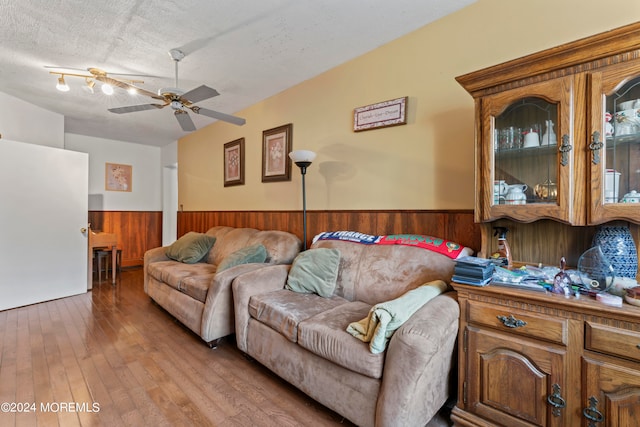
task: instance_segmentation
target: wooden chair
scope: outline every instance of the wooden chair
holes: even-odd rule
[[[97,263],[98,280],[101,282],[102,281],[101,277],[103,269],[102,264],[104,260],[105,279],[108,279],[109,275],[110,265],[111,267],[112,274],[114,274],[114,269],[117,273],[121,273],[121,265],[122,249],[116,249],[116,262],[115,269],[112,263],[112,248],[94,248],[94,257]]]

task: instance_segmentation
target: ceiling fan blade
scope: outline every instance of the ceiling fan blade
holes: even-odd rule
[[[180,125],[182,129],[187,132],[194,131],[196,130],[195,125],[190,117],[186,111],[180,110],[174,110],[174,114]]]
[[[207,99],[220,95],[216,90],[205,85],[202,85],[185,93],[180,96],[191,103],[196,103],[206,99]]]
[[[146,110],[159,109],[164,107],[168,104],[163,105],[157,104],[141,104],[143,105],[128,106],[124,107],[112,108],[108,109],[108,111],[119,114]]]
[[[133,89],[139,94],[151,97],[155,99],[164,99],[163,97],[155,93],[146,90],[125,82],[120,81],[116,79],[111,78],[105,75],[95,75],[95,79],[104,83],[114,86],[119,87],[126,90]]]
[[[194,113],[207,116],[213,118],[241,126],[245,124],[246,120],[242,118],[208,109],[195,106],[191,107],[191,109]]]

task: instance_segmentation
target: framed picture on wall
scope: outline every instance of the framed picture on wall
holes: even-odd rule
[[[110,163],[105,163],[105,191],[113,191],[132,192],[132,166],[130,165]]]
[[[245,142],[244,138],[241,138],[224,144],[224,186],[244,185],[244,157],[245,159],[244,150],[244,146]]]
[[[291,151],[292,143],[292,124],[287,124],[275,128],[263,131],[262,164],[262,182],[287,181],[291,181],[291,161],[288,155]]]

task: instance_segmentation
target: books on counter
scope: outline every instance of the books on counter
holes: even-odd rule
[[[474,267],[485,268],[489,266],[493,266],[493,262],[490,259],[471,256],[465,256],[456,260],[456,265],[466,266],[470,267]]]
[[[457,260],[454,270],[454,274],[452,280],[459,283],[480,286],[484,286],[490,283],[492,278],[495,267],[494,263],[490,259],[480,258],[471,256],[467,256]]]
[[[492,277],[485,279],[474,278],[470,277],[458,276],[454,274],[452,277],[453,281],[458,283],[477,286],[484,286],[488,285],[491,281]]]
[[[485,279],[493,276],[494,268],[484,269],[469,268],[465,266],[460,266],[456,265],[454,269],[454,274],[465,277],[477,277]]]

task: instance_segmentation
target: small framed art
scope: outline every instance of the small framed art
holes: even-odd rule
[[[291,161],[288,155],[291,151],[292,143],[292,124],[288,124],[271,129],[263,131],[262,164],[262,182],[287,181],[291,181]]]
[[[105,191],[113,191],[132,192],[132,166],[128,165],[111,163],[105,163]]]
[[[244,161],[245,157],[244,150],[245,152],[244,146],[245,142],[244,137],[224,144],[224,186],[244,185]]]

